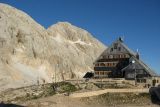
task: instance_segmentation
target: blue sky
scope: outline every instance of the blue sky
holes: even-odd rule
[[[160,74],[160,48],[157,47],[160,46],[160,0],[0,0],[1,3],[6,3],[11,5],[27,13],[39,23],[46,28],[60,21],[66,21],[71,23],[88,31],[98,39],[107,45],[111,44],[114,40],[120,36],[123,36],[126,44],[132,49],[136,51],[137,47],[139,49],[142,60],[148,64],[153,69]]]

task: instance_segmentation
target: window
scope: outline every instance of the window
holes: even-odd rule
[[[104,72],[102,71],[100,71],[100,75],[104,75]]]
[[[110,64],[110,67],[112,67],[112,63],[108,63]]]
[[[113,57],[113,55],[111,55],[108,57],[112,59]]]
[[[115,65],[115,63],[112,63],[113,68]]]
[[[97,71],[94,73],[97,75],[99,75],[99,72]]]
[[[109,67],[112,67],[113,65],[113,63],[108,63]]]
[[[142,83],[146,83],[146,79],[142,79],[141,82]]]
[[[111,48],[110,52],[114,51],[113,50],[113,48]]]
[[[137,82],[140,83],[146,83],[146,79],[137,79]]]
[[[128,58],[129,57],[128,54],[125,54],[125,58]]]
[[[106,59],[109,57],[106,55],[104,55],[103,58]]]
[[[95,64],[95,66],[98,66],[98,64]]]
[[[145,74],[143,70],[141,68],[139,71],[139,74]]]
[[[140,83],[140,79],[137,79],[137,82]]]
[[[108,55],[105,55],[105,58],[108,59]]]
[[[127,54],[123,56],[125,56],[126,59],[128,56]]]
[[[113,58],[117,58],[117,55],[113,55]]]
[[[110,67],[112,67],[112,63],[110,63]]]
[[[125,55],[122,55],[122,58],[125,58]]]
[[[118,45],[116,42],[114,45],[114,49],[117,49]]]
[[[118,55],[114,55],[114,58],[118,58]]]
[[[116,63],[113,63],[114,68],[116,65]]]
[[[103,63],[101,63],[100,66],[105,66],[105,64]]]
[[[121,47],[118,47],[118,51],[121,51]]]
[[[110,66],[108,62],[107,64],[108,68]]]
[[[104,75],[104,71],[102,71],[102,75]]]
[[[107,75],[107,72],[104,72],[105,75]]]
[[[105,66],[108,66],[108,63],[105,63]]]
[[[110,63],[108,63],[108,67],[110,67]]]

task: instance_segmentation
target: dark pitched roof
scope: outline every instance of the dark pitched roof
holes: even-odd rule
[[[133,59],[135,62],[136,69],[138,69],[142,67],[146,70],[146,72],[150,74],[152,76],[158,76],[153,70],[148,67],[145,63],[140,60],[139,61],[136,57],[132,56],[130,59],[130,63]],[[121,70],[124,71],[126,69],[131,67],[132,65],[132,63],[131,63],[126,67]],[[136,65],[136,63],[137,63],[137,64]]]
[[[87,72],[84,76],[83,78],[91,78],[95,75],[91,72]]]
[[[136,56],[137,53],[136,53],[125,45],[122,41],[121,44],[128,52],[129,53],[135,56]]]

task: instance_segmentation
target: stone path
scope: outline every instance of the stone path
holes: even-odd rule
[[[107,93],[149,93],[149,89],[104,89],[104,90],[90,91],[89,92],[75,93],[71,94],[70,97],[77,98],[88,97],[95,96]]]

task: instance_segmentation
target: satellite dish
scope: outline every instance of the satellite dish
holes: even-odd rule
[[[132,63],[135,63],[135,60],[132,60]]]

